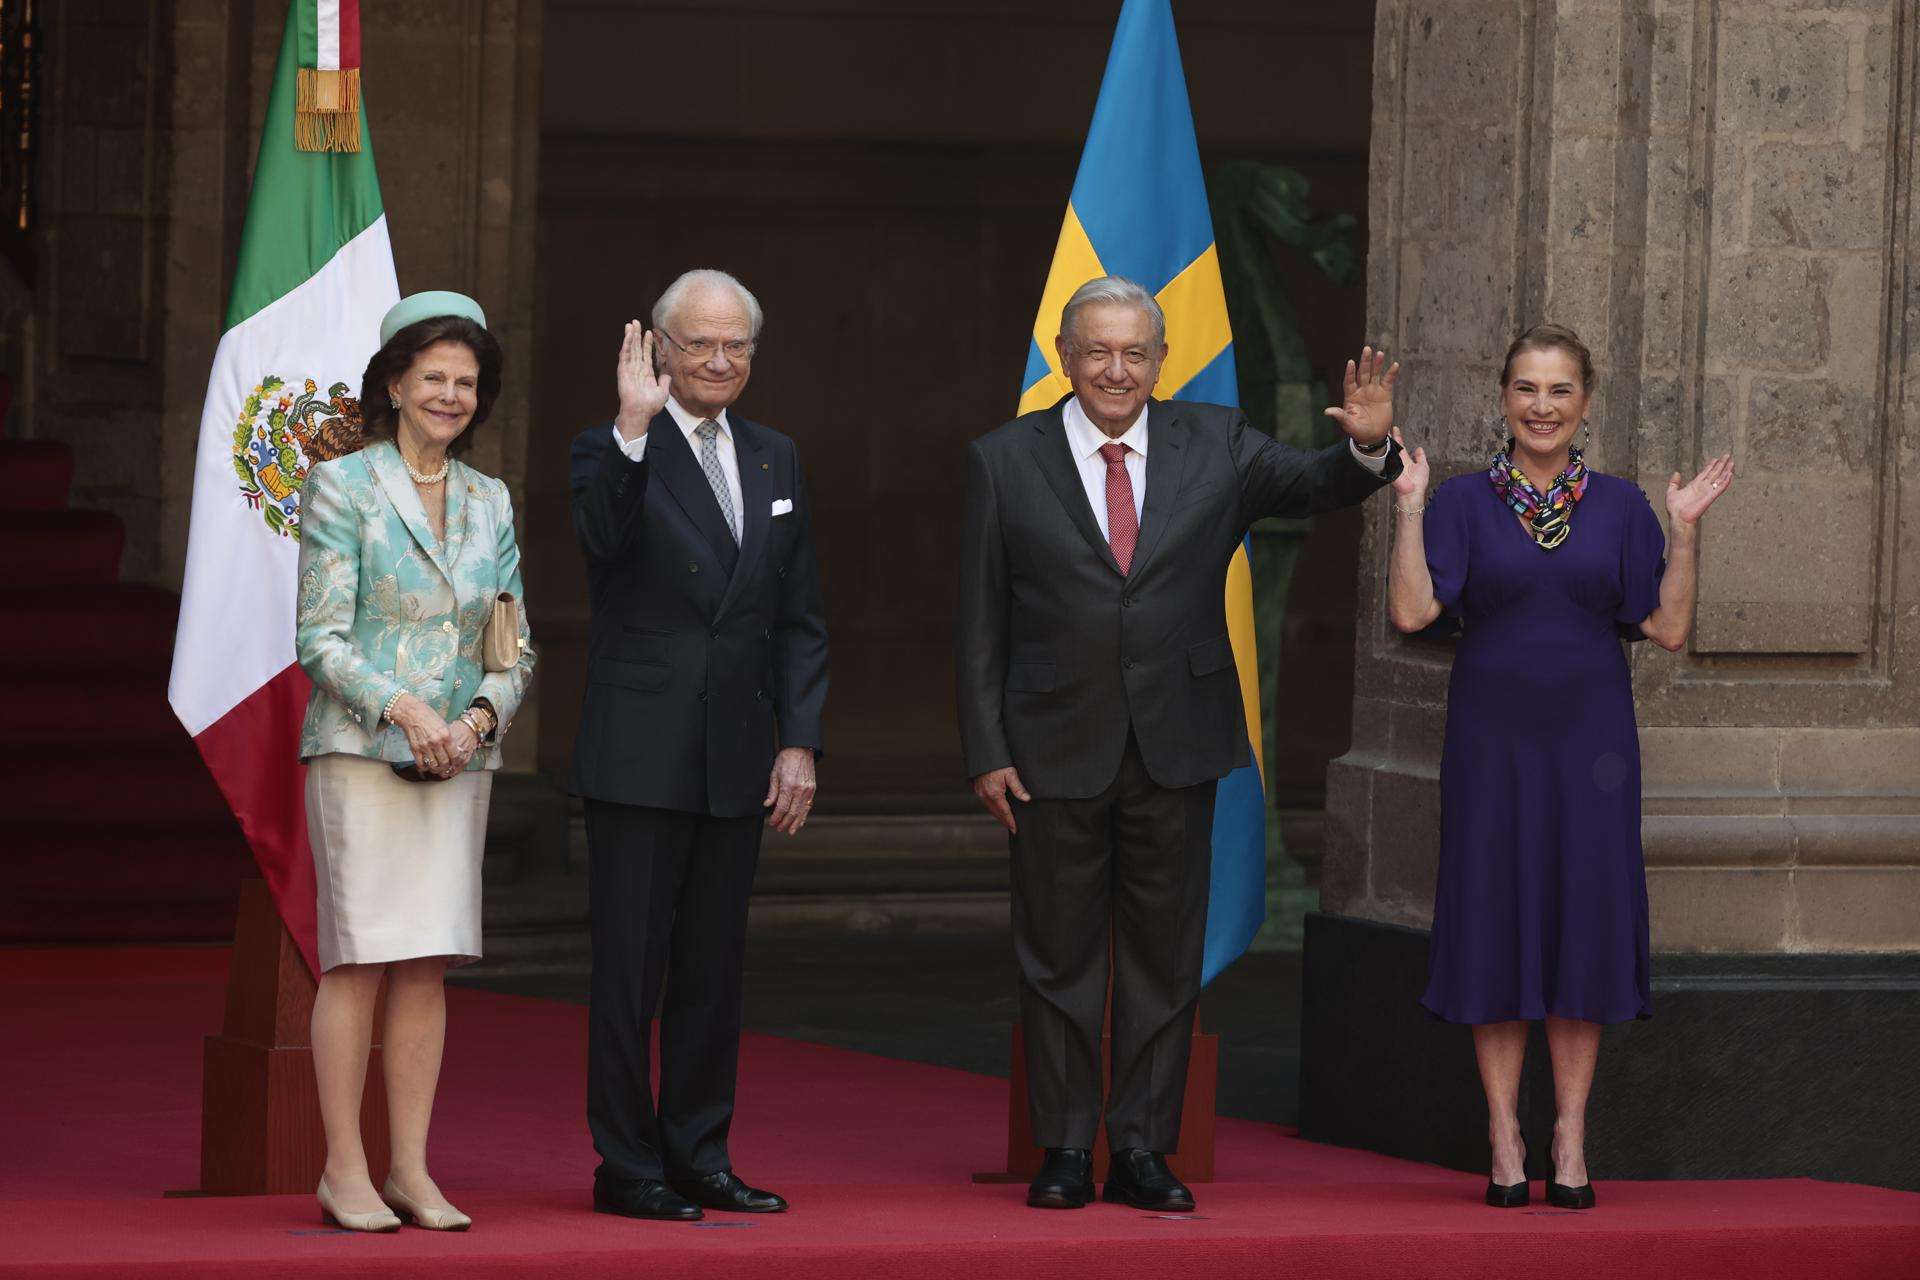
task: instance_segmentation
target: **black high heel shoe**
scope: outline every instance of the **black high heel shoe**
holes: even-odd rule
[[[1507,1185],[1498,1184],[1490,1176],[1485,1195],[1485,1203],[1489,1206],[1499,1208],[1513,1208],[1526,1207],[1530,1201],[1530,1182],[1524,1175],[1525,1149],[1523,1145],[1521,1162],[1523,1169],[1523,1177],[1518,1183]]]
[[[1485,1203],[1491,1207],[1504,1208],[1526,1207],[1530,1201],[1530,1183],[1524,1179],[1518,1183],[1504,1186],[1489,1179],[1485,1196]]]
[[[1585,1210],[1595,1206],[1596,1200],[1591,1181],[1576,1188],[1550,1180],[1546,1184],[1546,1201],[1552,1207],[1571,1210]]]

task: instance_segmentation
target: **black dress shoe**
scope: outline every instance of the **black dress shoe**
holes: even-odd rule
[[[754,1213],[776,1213],[785,1211],[789,1205],[781,1196],[747,1185],[730,1171],[720,1172],[691,1179],[677,1179],[672,1182],[673,1189],[690,1201],[705,1208],[724,1211]]]
[[[1549,1180],[1546,1187],[1546,1199],[1550,1206],[1563,1209],[1582,1210],[1594,1207],[1596,1200],[1591,1182],[1574,1187]]]
[[[1047,1148],[1041,1169],[1030,1185],[1027,1202],[1030,1207],[1054,1209],[1074,1209],[1085,1207],[1094,1197],[1091,1150],[1072,1148]]]
[[[701,1219],[704,1215],[700,1207],[690,1202],[661,1181],[645,1179],[628,1182],[596,1178],[594,1188],[594,1210],[598,1212],[637,1218],[676,1221],[693,1221]]]
[[[1526,1207],[1529,1203],[1529,1183],[1525,1180],[1515,1184],[1507,1185],[1497,1184],[1490,1177],[1485,1195],[1485,1204],[1498,1208],[1509,1208]]]
[[[1136,1208],[1159,1212],[1191,1212],[1195,1206],[1191,1191],[1171,1173],[1162,1154],[1138,1148],[1128,1148],[1113,1153],[1108,1178],[1103,1191],[1103,1199],[1108,1202],[1126,1204]]]

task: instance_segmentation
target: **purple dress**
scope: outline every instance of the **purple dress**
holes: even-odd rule
[[[1650,1016],[1648,914],[1640,833],[1640,762],[1630,675],[1621,640],[1640,638],[1639,626],[1658,604],[1665,535],[1646,498],[1632,482],[1595,472],[1572,517],[1570,537],[1552,552],[1540,549],[1482,472],[1451,478],[1433,492],[1425,518],[1426,554],[1444,625],[1457,625],[1462,633],[1452,668],[1441,771],[1442,829],[1427,991],[1421,1003],[1440,1019],[1475,1024],[1553,1016],[1609,1023]]]

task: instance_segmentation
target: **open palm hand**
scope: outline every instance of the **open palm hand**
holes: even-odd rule
[[[1680,472],[1674,472],[1669,479],[1666,495],[1667,508],[1671,522],[1690,525],[1697,522],[1711,504],[1731,488],[1735,473],[1733,458],[1730,451],[1713,459],[1689,482],[1682,486]]]
[[[616,366],[616,381],[619,398],[619,418],[623,434],[630,435],[626,427],[642,430],[666,406],[671,379],[656,370],[654,356],[654,335],[634,319],[625,326],[622,343]]]
[[[1376,351],[1369,346],[1364,348],[1357,362],[1351,360],[1347,363],[1343,383],[1343,402],[1341,406],[1328,408],[1323,412],[1336,420],[1350,437],[1361,446],[1374,446],[1388,436],[1393,424],[1393,389],[1399,369],[1397,362],[1389,367],[1385,353]]]

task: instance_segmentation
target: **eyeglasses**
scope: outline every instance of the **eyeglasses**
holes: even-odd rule
[[[1103,347],[1094,347],[1083,349],[1072,349],[1075,357],[1082,362],[1098,366],[1103,366],[1109,363],[1114,353]],[[1126,365],[1134,369],[1144,368],[1154,357],[1154,353],[1142,348],[1123,349],[1119,354]]]
[[[716,352],[723,354],[730,363],[744,363],[753,357],[757,343],[746,340],[735,340],[719,343],[704,339],[695,339],[689,342],[682,342],[663,329],[659,329],[660,335],[690,358],[703,363],[712,358]]]

